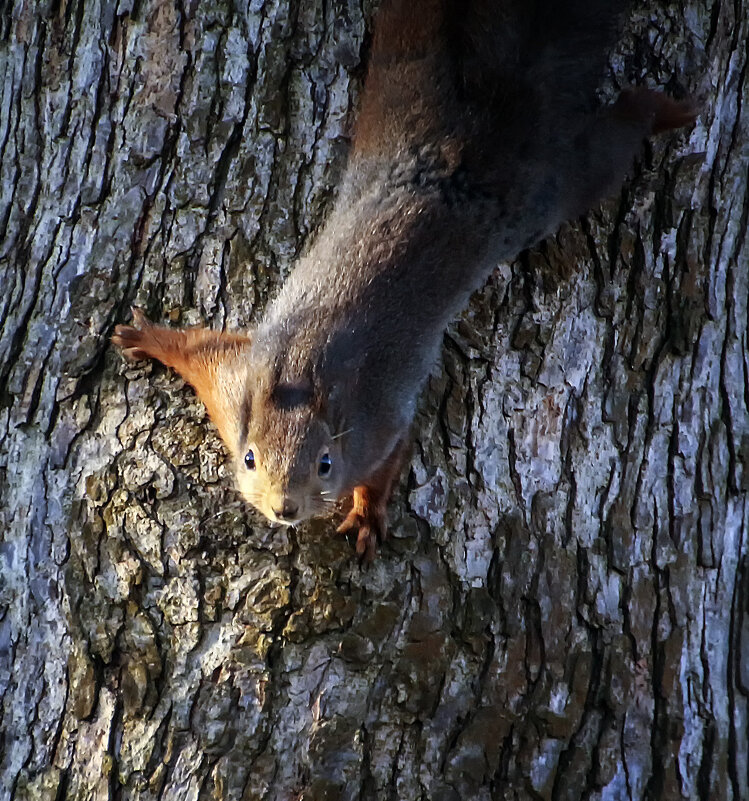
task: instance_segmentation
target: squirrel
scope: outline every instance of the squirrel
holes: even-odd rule
[[[444,331],[500,261],[511,259],[618,187],[647,135],[689,124],[696,118],[693,106],[645,88],[625,89],[613,105],[598,109],[594,93],[625,4],[603,0],[386,0],[378,13],[351,152],[336,200],[323,226],[253,330],[243,336],[199,328],[179,330],[153,325],[135,308],[133,326],[117,325],[112,340],[129,360],[153,358],[176,370],[197,392],[233,458],[240,493],[272,521],[291,525],[328,512],[339,499],[353,493],[353,505],[338,531],[358,531],[356,551],[363,560],[374,559],[377,540],[386,537],[386,507],[406,449],[419,392],[438,361]]]

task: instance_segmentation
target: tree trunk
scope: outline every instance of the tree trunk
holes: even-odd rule
[[[199,402],[174,374],[154,365],[127,366],[107,340],[134,302],[158,320],[240,329],[257,316],[323,218],[345,158],[373,4],[367,0],[251,0],[247,3],[152,0],[16,0],[0,9],[1,270],[0,321],[0,800],[305,799],[749,799],[749,582],[747,558],[749,423],[747,196],[749,93],[747,86],[748,1],[646,5],[633,12],[605,88],[643,82],[696,96],[702,109],[694,129],[653,140],[620,196],[497,273],[445,337],[444,366],[424,393],[411,459],[391,506],[392,536],[371,568],[362,570],[332,521],[315,521],[296,530],[273,529],[237,499],[223,449]]]

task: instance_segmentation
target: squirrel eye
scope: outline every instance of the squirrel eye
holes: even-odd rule
[[[330,474],[332,467],[332,460],[329,454],[325,452],[320,458],[318,468],[318,475],[321,477],[326,477]]]
[[[256,465],[255,462],[255,457],[254,453],[251,448],[246,454],[244,459],[246,467],[250,470],[255,470]]]

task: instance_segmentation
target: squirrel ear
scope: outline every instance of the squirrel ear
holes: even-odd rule
[[[366,354],[352,342],[352,336],[345,332],[339,332],[326,350],[325,356],[315,373],[319,376],[318,393],[321,403],[321,411],[333,426],[345,425],[345,411],[346,401],[355,393]]]
[[[291,382],[280,382],[275,385],[272,391],[271,396],[276,406],[281,409],[292,409],[299,406],[308,405],[312,402],[315,394],[312,382],[309,378],[305,377],[301,379]]]
[[[359,370],[356,366],[343,364],[334,373],[328,380],[320,393],[321,401],[321,411],[333,429],[339,430],[347,424],[346,411],[351,405],[349,401],[356,393],[359,375]]]

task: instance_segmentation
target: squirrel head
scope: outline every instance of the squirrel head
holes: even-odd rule
[[[243,496],[270,520],[281,524],[292,525],[314,516],[326,515],[340,496],[351,488],[344,459],[343,436],[347,432],[331,425],[329,397],[322,395],[308,379],[275,381],[267,383],[260,380],[248,391],[244,425],[236,455],[237,484]]]

